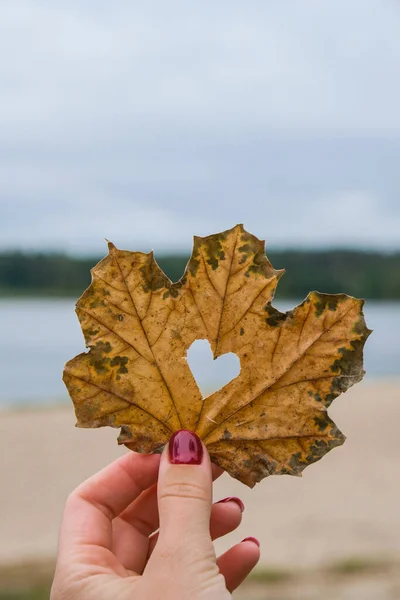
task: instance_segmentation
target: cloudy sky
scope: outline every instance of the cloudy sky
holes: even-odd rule
[[[273,247],[353,246],[368,248],[400,248],[400,6],[398,0],[208,0],[195,3],[184,0],[114,0],[4,0],[0,4],[0,249],[10,248],[66,250],[71,253],[102,253],[105,237],[130,250],[188,250],[193,234],[206,235],[242,223]]]

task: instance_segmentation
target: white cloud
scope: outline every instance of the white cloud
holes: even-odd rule
[[[311,198],[308,203],[295,203],[287,201],[265,203],[255,211],[249,206],[237,204],[230,206],[227,201],[225,214],[221,211],[215,215],[209,202],[204,211],[180,210],[167,204],[163,207],[137,202],[121,197],[117,199],[100,194],[91,197],[88,191],[70,201],[66,197],[59,202],[44,202],[38,211],[37,204],[21,206],[18,212],[19,216],[1,232],[0,249],[18,246],[29,250],[52,249],[66,250],[73,253],[88,253],[103,254],[106,249],[104,238],[110,239],[119,247],[133,250],[148,251],[154,248],[157,252],[190,251],[193,235],[205,236],[230,227],[239,222],[244,222],[245,227],[260,238],[265,238],[267,247],[324,247],[353,246],[364,248],[376,247],[389,249],[400,246],[400,215],[387,217],[380,210],[381,200],[362,190],[340,190],[328,196]]]
[[[365,132],[400,132],[398,64],[400,59],[400,9],[394,4],[380,0],[320,3],[310,0],[300,3],[221,2],[217,6],[209,0],[198,6],[177,0],[166,5],[161,0],[140,5],[122,1],[100,6],[90,3],[13,0],[3,12],[0,29],[3,49],[0,58],[2,97],[2,124],[7,133],[11,122],[17,135],[44,136],[68,131],[71,126],[94,133],[99,126],[131,120],[139,125],[142,118],[159,121],[169,118],[179,122],[188,121],[193,125],[225,127],[231,126],[260,127],[278,126],[288,129]]]
[[[184,0],[145,2],[90,0],[10,0],[0,11],[0,247],[53,247],[75,251],[101,251],[103,237],[110,237],[122,245],[162,248],[189,247],[192,232],[204,235],[242,222],[272,244],[399,246],[397,207],[400,188],[398,161],[400,126],[400,82],[397,75],[400,58],[400,7],[390,0],[361,0],[262,2],[258,0],[188,3]]]
[[[299,205],[297,211],[286,211],[280,225],[273,231],[270,239],[273,245],[316,247],[341,247],[355,246],[366,249],[379,247],[389,249],[400,246],[400,215],[382,215],[382,200],[364,190],[348,189],[350,190],[338,190],[330,194],[315,198],[307,204]]]

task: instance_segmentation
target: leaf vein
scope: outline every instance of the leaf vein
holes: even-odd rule
[[[219,427],[224,423],[235,415],[241,410],[256,400],[269,389],[271,388],[282,379],[301,358],[303,358],[305,352],[313,345],[318,342],[320,338],[333,328],[338,325],[348,313],[358,303],[354,302],[356,303],[351,304],[349,308],[326,330],[319,334],[317,338],[312,341],[308,348],[289,365],[278,379],[273,383],[266,386],[258,393],[242,406],[226,417],[217,425]],[[217,427],[210,430],[205,439],[211,435],[211,434]],[[289,384],[292,385],[300,383],[299,381]],[[337,377],[337,375],[333,375],[332,377]]]
[[[108,390],[108,389],[101,386],[96,382],[89,381],[81,377],[74,374],[69,375],[74,378],[87,384],[97,388],[101,391],[105,392],[125,402],[129,405],[125,409],[121,409],[117,411],[112,412],[120,412],[120,410],[124,410],[130,406],[138,409],[145,413],[171,431],[172,431],[167,424],[162,422],[159,418],[152,414],[151,412],[125,397],[113,391]]]
[[[181,419],[179,413],[175,404],[174,398],[170,389],[160,369],[147,335],[147,333],[140,318],[135,304],[127,282],[124,277],[122,269],[115,253],[114,257],[119,269],[128,293],[131,300],[132,306],[136,312],[139,324],[147,343],[151,353],[152,353],[156,367],[158,368],[161,377],[170,397],[172,403],[174,407],[177,418],[181,427],[182,425]]]

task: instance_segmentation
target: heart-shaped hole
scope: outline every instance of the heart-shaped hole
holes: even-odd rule
[[[214,360],[210,345],[207,340],[195,340],[189,349],[187,355],[187,360],[199,388],[204,398],[208,396],[222,387],[240,374],[240,361],[237,355],[233,353],[228,353],[221,356]]]

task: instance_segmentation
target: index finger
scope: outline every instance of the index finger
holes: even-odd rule
[[[60,551],[81,545],[94,545],[111,549],[112,543],[112,520],[116,517],[134,500],[146,489],[155,483],[157,479],[160,455],[156,454],[148,455],[137,454],[130,451],[81,484],[68,498],[65,509],[60,534]]]

